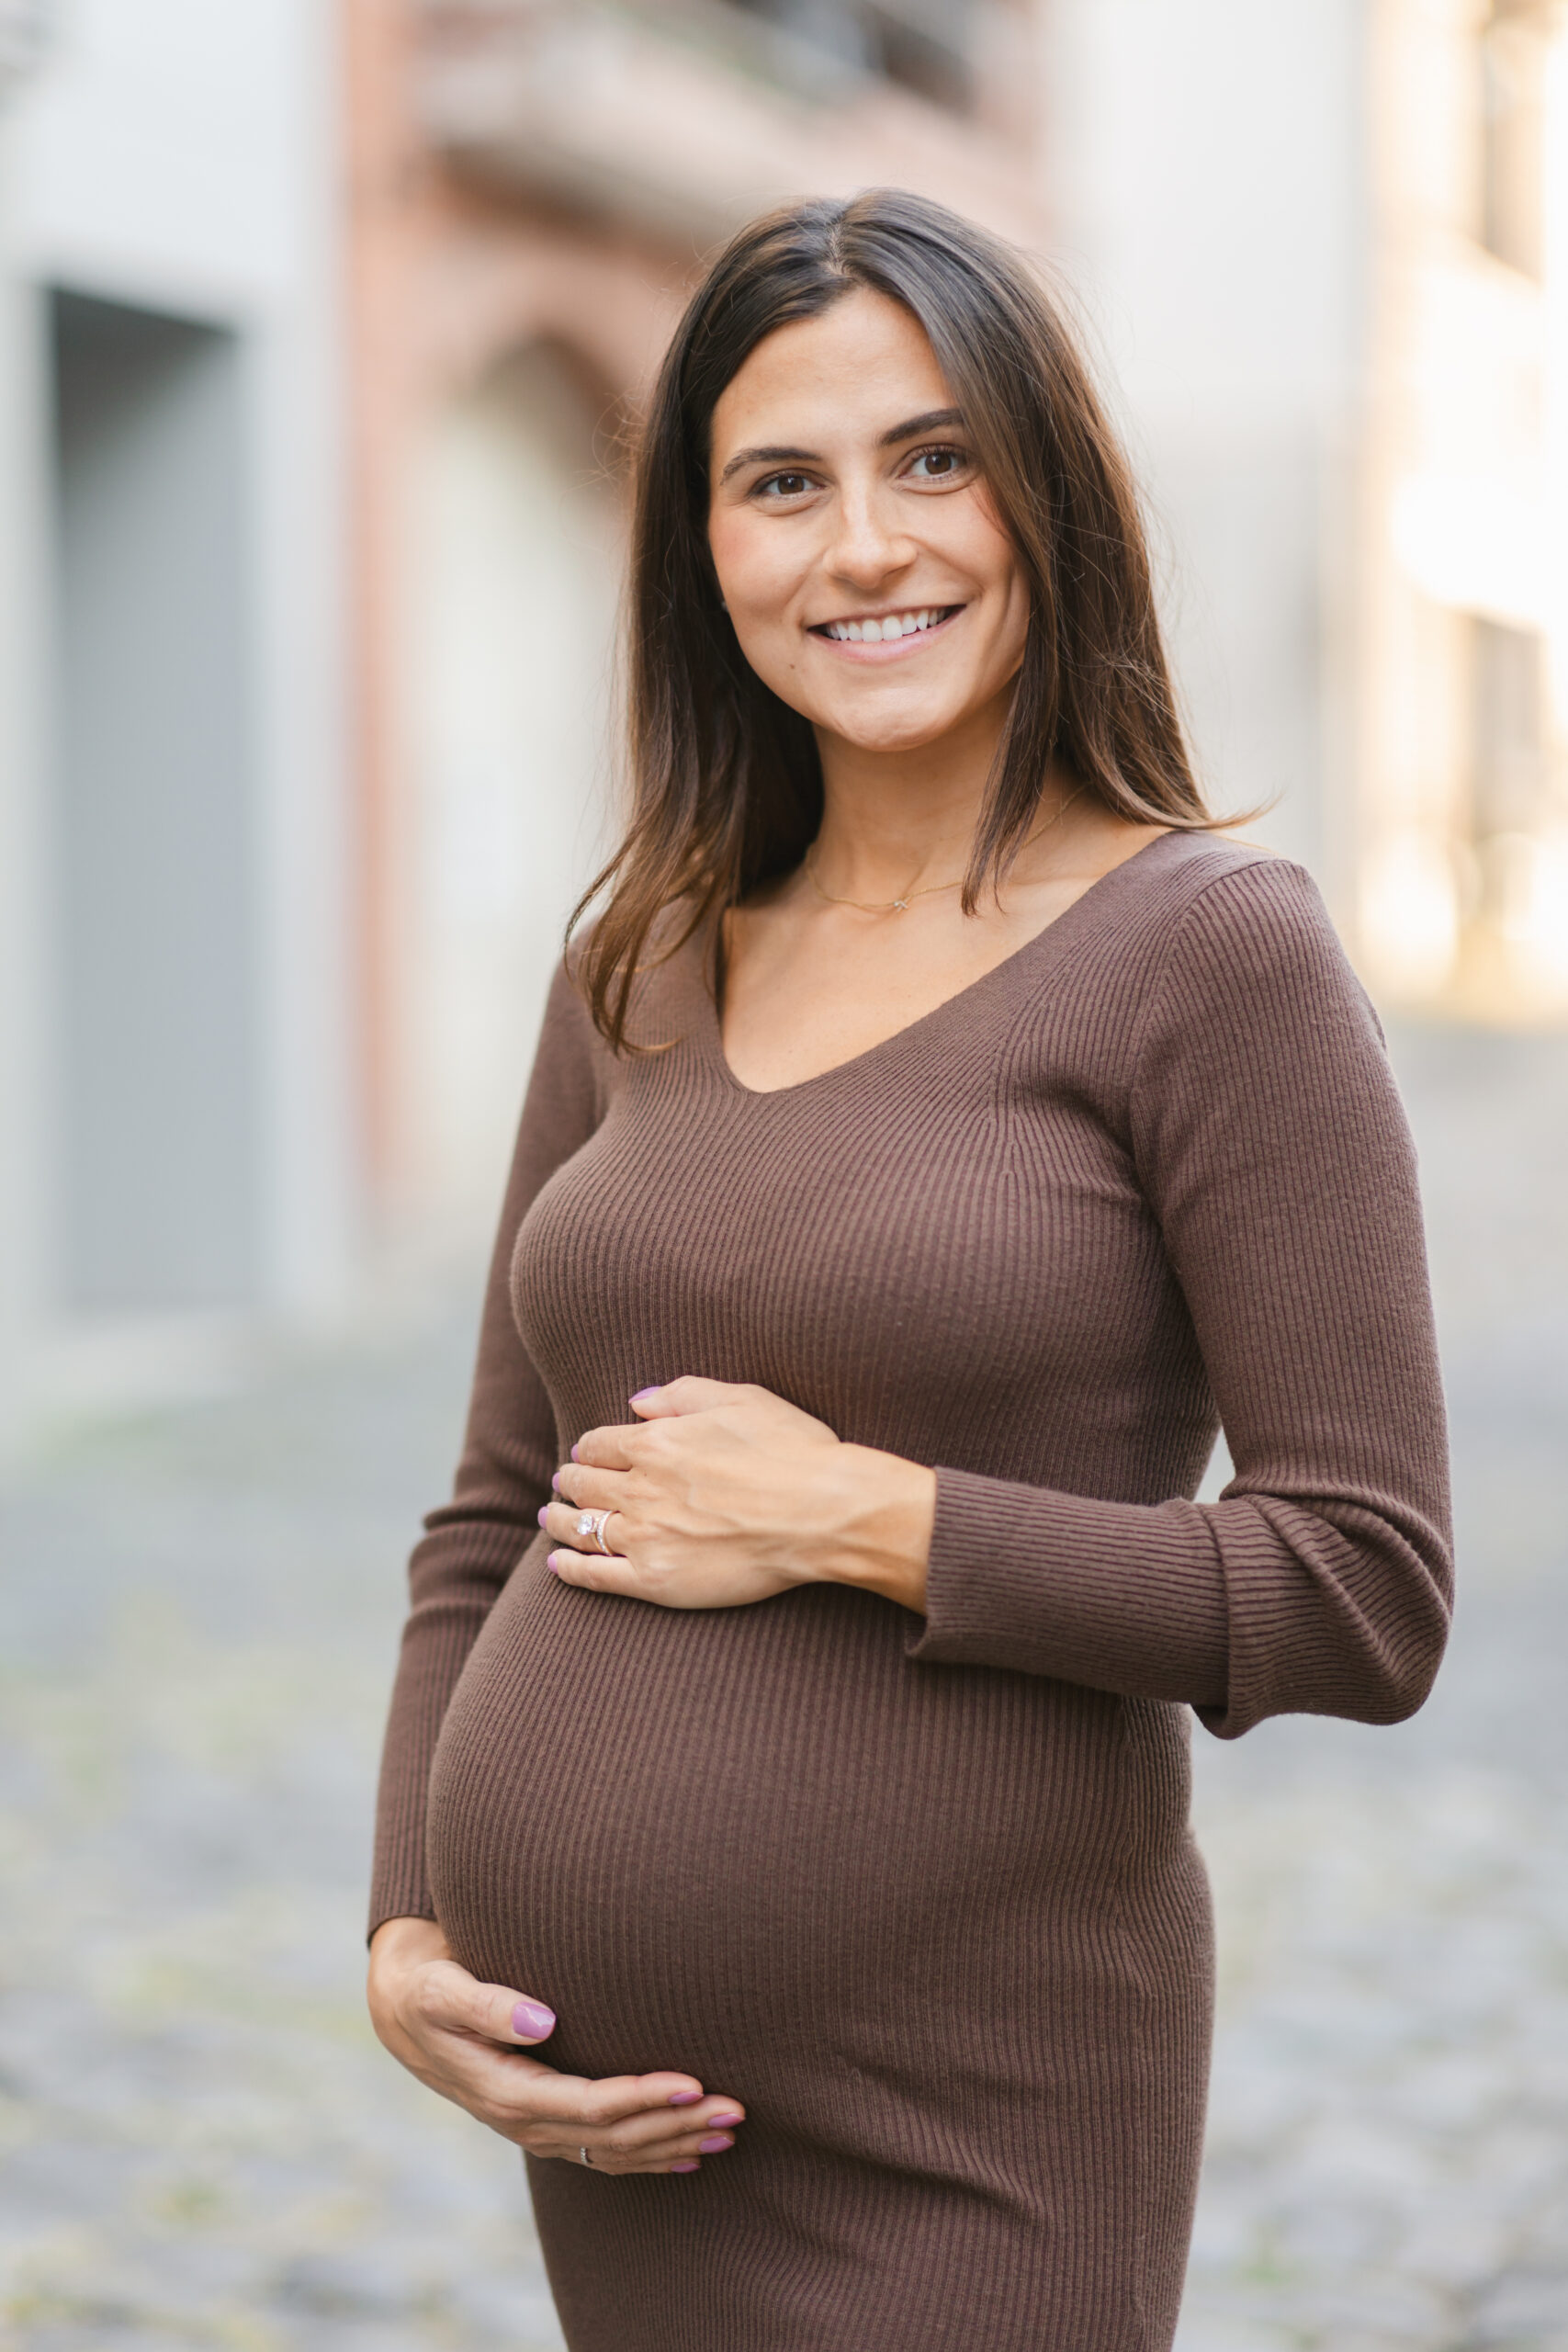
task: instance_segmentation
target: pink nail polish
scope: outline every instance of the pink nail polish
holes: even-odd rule
[[[698,2103],[704,2095],[701,2091],[683,2091],[671,2096],[667,2103],[673,2107],[682,2107]]]
[[[546,1564],[550,1572],[558,1576],[560,1572],[557,1555],[552,1554],[547,1555]]]
[[[558,1471],[551,1475],[551,1482],[552,1490],[558,1494],[560,1487],[560,1476]]]
[[[555,2030],[557,2021],[555,2013],[543,2004],[523,1998],[516,2004],[512,2014],[513,2030],[521,2036],[532,2040],[547,2039]]]
[[[574,1442],[570,1449],[570,1458],[575,1463],[579,1461],[579,1455],[578,1445]]]
[[[739,2115],[728,2113],[715,2116],[709,2119],[710,2128],[718,2131],[728,2131],[739,2126],[744,2119]]]
[[[704,2154],[719,2153],[733,2145],[733,2140],[727,2134],[712,2134],[699,2141],[699,2152]]]
[[[548,1505],[539,1507],[537,1514],[538,1524],[543,1527],[547,1523]]]
[[[660,1391],[659,1386],[648,1386],[635,1393],[629,1400],[634,1405],[643,1402],[658,1395]]]
[[[671,2174],[690,2174],[699,2170],[700,2166],[697,2159],[694,2157],[677,2161],[671,2165]]]

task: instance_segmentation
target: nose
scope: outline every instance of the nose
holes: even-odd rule
[[[915,542],[896,527],[895,519],[887,514],[880,485],[844,485],[835,514],[837,526],[828,555],[829,568],[838,578],[862,591],[871,591],[915,560]]]

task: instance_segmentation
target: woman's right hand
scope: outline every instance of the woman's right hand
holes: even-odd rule
[[[694,2077],[672,2072],[593,2080],[564,2075],[525,2053],[553,2033],[557,2018],[547,2007],[511,1989],[481,1983],[454,1961],[440,1927],[423,1918],[401,1917],[382,1922],[371,1941],[367,1995],[373,2025],[381,2042],[422,2082],[533,2155],[581,2163],[585,2149],[594,2170],[615,2174],[694,2172],[703,2157],[728,2148],[744,2110],[732,2099],[706,2096]]]

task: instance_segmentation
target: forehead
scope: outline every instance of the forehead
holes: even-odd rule
[[[720,468],[734,448],[753,442],[784,442],[819,448],[831,440],[874,438],[904,418],[953,402],[924,329],[905,307],[871,289],[856,288],[817,317],[780,327],[756,345],[718,400],[713,420],[713,458]]]

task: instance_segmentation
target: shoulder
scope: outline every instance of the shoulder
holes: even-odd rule
[[[570,942],[555,967],[547,994],[543,1024],[544,1040],[570,1051],[592,1054],[596,1043],[603,1044],[592,1015],[583,979],[581,940]]]
[[[1207,967],[1256,977],[1269,970],[1326,965],[1358,988],[1327,909],[1312,874],[1293,860],[1254,844],[1189,833],[1165,836],[1155,847],[1163,854],[1145,878],[1143,917],[1154,956],[1153,980],[1178,980],[1184,970],[1197,974]]]
[[[1145,910],[1157,909],[1169,923],[1205,899],[1215,898],[1222,908],[1232,905],[1239,910],[1254,903],[1266,904],[1273,895],[1288,900],[1304,886],[1315,892],[1310,874],[1294,861],[1262,845],[1201,831],[1165,833],[1120,870],[1135,882]]]
[[[1201,1035],[1222,1058],[1246,1057],[1249,1040],[1295,1058],[1315,1045],[1348,1044],[1382,1049],[1382,1032],[1374,1010],[1349,962],[1316,882],[1297,862],[1255,846],[1189,835],[1168,860],[1157,944],[1139,1023],[1136,1057],[1145,1068],[1165,1057],[1181,1032],[1192,1042]]]
[[[604,1036],[593,1016],[588,970],[596,925],[592,922],[574,933],[555,973],[546,1021],[557,1021],[563,1037],[571,1036],[594,1063],[605,1083],[613,1087],[625,1073],[628,1059],[649,1050],[663,1050],[691,1026],[696,1000],[711,993],[716,919],[683,899],[660,909],[639,952],[627,999],[625,1047],[618,1053]]]
[[[617,1061],[593,1020],[582,978],[580,944],[573,940],[558,960],[547,992],[533,1082],[534,1093],[563,1111],[570,1106],[571,1114],[589,1132],[602,1121],[615,1091],[619,1073]]]

